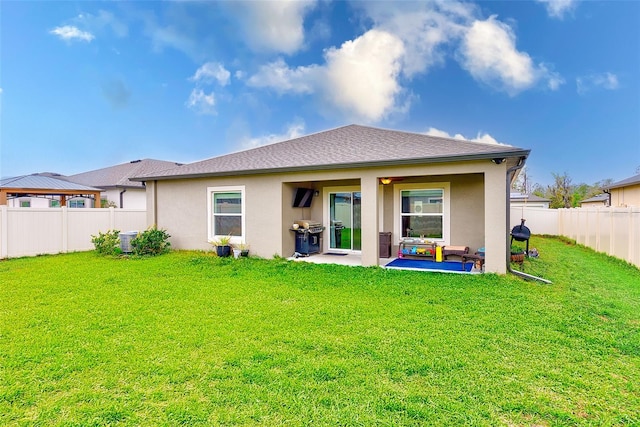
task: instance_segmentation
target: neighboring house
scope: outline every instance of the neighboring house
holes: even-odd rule
[[[549,209],[550,200],[533,194],[527,194],[512,192],[510,196],[510,201],[511,207],[529,207],[542,208]]]
[[[640,207],[640,174],[639,174],[612,184],[602,189],[610,195],[610,206],[615,207]]]
[[[609,194],[603,193],[605,194],[600,194],[587,199],[581,201],[581,207],[609,207]]]
[[[8,178],[0,180],[0,205],[7,205],[11,207],[20,207],[43,208],[68,206],[78,208],[100,207],[100,195],[101,189],[93,187],[70,182],[49,173],[47,174],[37,174]],[[97,206],[93,201],[98,200]]]
[[[232,234],[233,243],[248,243],[252,253],[264,257],[293,255],[296,245],[296,233],[290,230],[295,220],[314,220],[324,225],[320,247],[321,252],[355,252],[361,254],[362,266],[379,265],[379,232],[391,232],[395,252],[401,238],[409,233],[413,236],[423,235],[443,245],[466,245],[473,252],[484,246],[486,253],[485,272],[506,273],[507,264],[509,189],[531,150],[498,144],[488,144],[354,125],[335,129],[185,165],[167,171],[137,176],[136,181],[146,182],[148,223],[166,229],[171,236],[172,247],[179,249],[209,249],[208,241],[222,235]],[[335,235],[339,223],[343,228],[339,245]]]
[[[102,199],[106,200],[108,204],[119,208],[140,209],[146,209],[146,191],[143,183],[129,180],[131,177],[151,174],[181,165],[179,163],[150,159],[143,159],[77,174],[65,177],[69,181],[90,186],[98,187],[103,189]]]

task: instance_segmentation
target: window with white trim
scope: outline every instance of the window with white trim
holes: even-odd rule
[[[244,185],[237,187],[208,187],[208,210],[209,214],[208,235],[209,240],[214,240],[222,236],[227,236],[232,235],[232,243],[239,243],[244,242],[245,224],[245,216]]]
[[[440,240],[444,238],[444,189],[409,189],[401,191],[401,229],[403,237],[417,237],[419,236],[430,239]]]

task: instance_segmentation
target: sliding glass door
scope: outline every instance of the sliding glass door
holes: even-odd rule
[[[361,250],[361,193],[357,191],[349,192],[329,192],[329,198],[330,242],[329,249],[356,250]]]

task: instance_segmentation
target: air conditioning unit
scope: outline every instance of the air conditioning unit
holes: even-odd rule
[[[421,201],[414,201],[413,212],[416,213],[422,213],[423,211],[423,202]]]
[[[139,231],[130,231],[128,232],[119,233],[120,243],[120,248],[123,253],[127,254],[133,251],[131,243],[132,240],[137,237]]]

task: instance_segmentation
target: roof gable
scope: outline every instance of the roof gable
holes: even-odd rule
[[[315,170],[417,163],[422,162],[473,160],[483,158],[528,156],[529,150],[505,145],[480,143],[463,140],[431,136],[422,134],[376,128],[357,125],[349,125],[343,127],[308,135],[285,141],[208,159],[168,170],[157,174],[139,175],[135,180],[192,177],[218,175],[228,175],[300,170]]]

